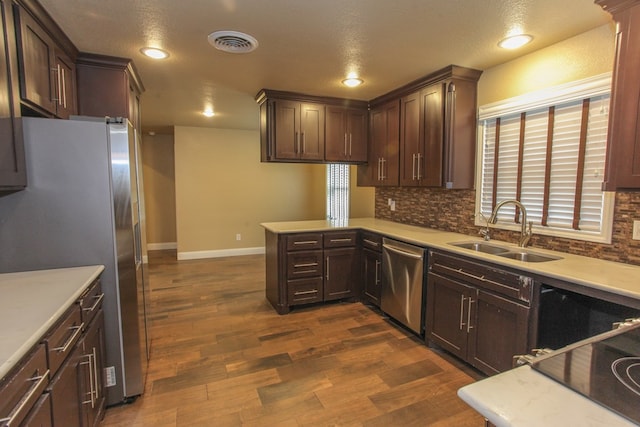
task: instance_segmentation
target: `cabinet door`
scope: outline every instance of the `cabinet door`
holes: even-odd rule
[[[420,185],[426,186],[439,187],[443,186],[443,154],[444,120],[443,84],[436,84],[421,90],[422,106],[422,118],[423,122],[421,139],[424,147],[424,155],[420,157],[417,168],[419,172]]]
[[[470,325],[469,299],[475,296],[475,289],[471,287],[433,273],[429,272],[427,278],[427,292],[426,296],[427,304],[425,318],[426,333],[425,338],[438,344],[455,355],[463,359],[467,358],[468,332]]]
[[[528,339],[528,322],[529,308],[492,294],[478,290],[477,297],[471,300],[472,307],[468,355],[468,361],[485,373],[490,374],[501,372],[512,368],[513,355],[528,353],[527,343]]]
[[[0,131],[0,190],[18,190],[24,188],[27,182],[22,129],[20,118],[20,111],[17,90],[17,82],[18,74],[12,61],[12,51],[15,47],[14,30],[11,9],[11,2],[0,1]]]
[[[273,102],[274,114],[274,133],[275,159],[292,160],[299,158],[299,143],[300,139],[299,130],[299,113],[300,106],[298,102],[283,100],[277,100]]]
[[[348,145],[347,122],[347,110],[340,107],[330,106],[326,108],[326,120],[325,159],[330,162],[339,162],[348,160]]]
[[[418,185],[420,174],[419,168],[422,156],[424,155],[420,138],[420,93],[417,92],[401,98],[400,141],[400,186],[414,186]]]
[[[80,342],[74,349],[60,369],[52,381],[49,390],[51,398],[52,413],[53,425],[58,426],[73,427],[82,426],[81,417],[81,403],[82,399],[79,379],[88,362],[86,358],[82,356],[82,346]]]
[[[49,393],[44,393],[37,402],[23,422],[19,425],[22,427],[52,427],[51,408],[51,401]]]
[[[358,282],[357,280],[358,276],[357,251],[355,247],[349,248],[332,249],[324,251],[325,263],[324,300],[326,301],[356,296],[357,294]]]
[[[82,397],[82,415],[83,425],[90,427],[94,427],[98,425],[104,414],[106,399],[103,375],[105,342],[104,340],[103,313],[101,309],[85,333],[85,337],[82,344],[83,351],[82,355],[84,360],[81,371],[80,384],[80,394]]]
[[[381,290],[380,283],[381,271],[380,271],[382,259],[381,253],[367,249],[363,249],[363,264],[362,262],[363,270],[362,274],[363,282],[363,292],[365,297],[368,301],[376,306],[380,307],[380,298]]]
[[[54,89],[56,105],[56,116],[67,119],[71,115],[76,114],[77,110],[76,105],[76,95],[75,90],[76,86],[75,79],[75,66],[72,60],[66,55],[55,48],[55,65],[54,69],[55,77],[54,81],[55,85]]]
[[[369,130],[368,165],[358,165],[358,186],[397,186],[399,174],[400,104],[398,99],[378,107],[373,108],[370,113]]]
[[[348,159],[352,162],[367,162],[367,112],[358,110],[348,110],[347,117],[347,125]]]
[[[55,65],[53,61],[55,57],[53,41],[40,25],[34,20],[28,12],[21,7],[17,6],[17,13],[19,24],[18,38],[21,75],[21,96],[23,100],[52,114],[56,114],[56,103],[54,99],[55,81],[56,77],[54,73]]]
[[[298,150],[300,159],[305,160],[318,160],[322,161],[324,159],[325,139],[325,107],[323,104],[309,103],[303,103],[300,107],[300,125],[299,146]]]

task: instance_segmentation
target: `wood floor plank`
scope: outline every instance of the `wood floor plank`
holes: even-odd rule
[[[379,310],[357,303],[341,302],[297,308],[287,315],[278,315],[266,300],[264,293],[264,255],[184,261],[175,261],[175,251],[150,252],[151,352],[145,394],[131,404],[107,408],[103,426],[151,427],[236,426],[409,426],[413,425],[479,427],[484,425],[482,418],[456,396],[457,389],[479,378],[476,372],[438,349],[431,349],[411,333],[385,318]]]

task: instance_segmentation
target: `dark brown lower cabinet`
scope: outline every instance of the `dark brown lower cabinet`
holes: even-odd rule
[[[325,264],[324,299],[326,301],[352,297],[356,296],[356,286],[358,282],[358,275],[357,252],[356,247],[347,247],[349,248],[329,249],[324,251]]]
[[[80,340],[57,373],[52,381],[48,390],[51,398],[53,425],[69,427],[92,427],[98,425],[104,415],[105,405],[105,391],[103,378],[104,356],[104,346],[103,312],[100,310],[84,333]]]
[[[51,400],[49,394],[45,392],[39,399],[21,425],[21,427],[52,427],[51,410]]]
[[[431,253],[430,258],[430,270],[427,277],[427,303],[425,319],[426,331],[426,340],[437,344],[487,374],[493,374],[507,370],[512,367],[513,356],[528,353],[530,349],[529,319],[531,310],[529,304],[531,282],[529,278],[490,267],[483,269],[480,265],[450,256]],[[514,296],[501,295],[493,289],[502,287]],[[446,272],[451,272],[448,278]],[[518,286],[525,288],[519,290]]]
[[[362,276],[363,282],[363,290],[364,298],[370,303],[378,307],[380,306],[381,284],[381,270],[382,256],[380,252],[379,252],[364,248],[362,252],[363,268]]]

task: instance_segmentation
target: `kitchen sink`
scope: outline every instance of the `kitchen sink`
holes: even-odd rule
[[[508,252],[497,254],[499,256],[516,260],[526,262],[544,262],[561,259],[561,257],[552,256],[523,251],[508,251]]]
[[[458,247],[466,249],[475,250],[473,251],[480,252],[490,254],[499,254],[508,252],[509,250],[505,248],[482,242],[463,242],[459,243],[452,243],[452,245]]]
[[[532,252],[525,250],[512,249],[484,242],[461,242],[457,243],[449,243],[453,246],[465,249],[469,249],[474,251],[498,256],[524,262],[534,262],[532,263],[546,262],[561,259],[563,258],[560,257]]]

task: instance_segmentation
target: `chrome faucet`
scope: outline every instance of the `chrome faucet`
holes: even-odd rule
[[[495,224],[497,221],[497,215],[500,208],[506,204],[513,204],[519,208],[522,213],[522,219],[521,234],[519,242],[519,247],[526,247],[529,241],[532,236],[532,222],[527,222],[527,215],[525,206],[520,202],[514,199],[509,199],[501,202],[496,205],[489,219],[488,223]]]
[[[478,212],[476,216],[480,216],[485,222],[485,227],[481,228],[478,233],[481,237],[482,236],[485,241],[490,241],[490,235],[489,220],[482,212]]]

